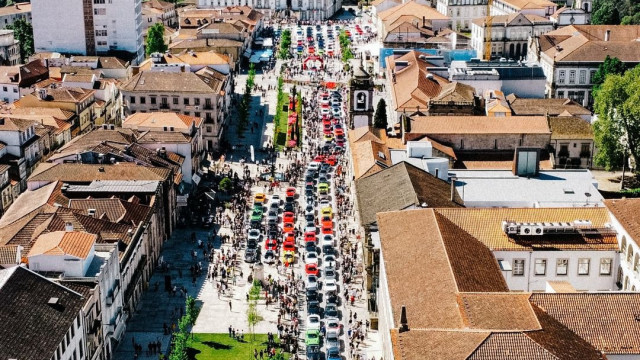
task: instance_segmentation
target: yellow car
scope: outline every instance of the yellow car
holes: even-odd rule
[[[289,264],[289,265],[293,264],[295,260],[295,256],[293,252],[289,251],[285,251],[282,255],[282,260],[283,264]]]
[[[332,218],[332,216],[333,212],[331,207],[326,207],[321,210],[321,216],[326,217]]]
[[[266,195],[263,193],[257,193],[254,198],[254,203],[259,203],[263,204],[266,203],[267,199]]]

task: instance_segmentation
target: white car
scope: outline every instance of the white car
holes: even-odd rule
[[[338,290],[338,288],[337,283],[335,279],[329,279],[324,282],[324,290],[326,293],[337,292]]]
[[[313,264],[317,265],[318,263],[319,258],[316,252],[308,252],[305,256],[305,264]]]
[[[282,205],[283,201],[279,194],[273,194],[271,198],[271,203],[273,204],[277,204],[278,206]]]
[[[326,245],[335,246],[333,235],[330,235],[326,234],[328,235],[323,235],[322,240],[320,246],[322,247]]]
[[[307,290],[317,290],[318,288],[318,280],[316,276],[312,275],[308,275],[306,280],[305,282],[305,286]]]
[[[320,113],[322,115],[329,115],[331,113],[329,109],[327,108],[321,108]]]
[[[321,318],[320,316],[316,314],[312,314],[307,317],[306,324],[306,330],[320,330],[321,324]]]
[[[330,200],[323,200],[319,202],[319,207],[321,210],[327,208],[332,208],[332,204]]]
[[[318,171],[321,165],[320,162],[312,161],[314,162],[309,163],[308,168],[314,171]]]
[[[326,322],[326,331],[327,333],[334,332],[338,334],[342,333],[341,332],[342,327],[338,319],[328,319]]]
[[[259,230],[255,229],[251,229],[249,232],[248,237],[249,240],[254,240],[257,242],[261,241],[262,237],[261,233]]]
[[[322,262],[323,266],[323,268],[337,268],[337,260],[335,256],[333,255],[325,255]]]

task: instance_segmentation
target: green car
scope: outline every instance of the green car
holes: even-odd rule
[[[321,193],[319,194],[324,194],[328,193],[329,187],[328,183],[320,183],[318,186],[318,191]]]
[[[260,211],[256,209],[255,208],[251,215],[251,221],[259,222],[262,221],[263,214],[262,211]]]
[[[319,330],[315,329],[313,330],[307,330],[306,332],[305,341],[305,345],[308,346],[319,346],[320,342],[320,334]]]
[[[263,213],[264,211],[264,207],[260,204],[255,204],[253,208],[254,213],[255,212],[258,212]]]

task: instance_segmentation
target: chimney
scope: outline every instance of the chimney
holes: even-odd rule
[[[457,179],[456,177],[451,177],[450,181],[451,183],[451,189],[450,200],[453,202],[455,202],[455,183]]]
[[[610,29],[608,29],[605,31],[605,35],[604,40],[606,42],[610,41],[610,33],[611,33]]]
[[[408,323],[407,319],[406,310],[406,306],[403,305],[402,308],[401,313],[401,317],[400,321],[401,325],[399,329],[400,334],[401,333],[404,332],[409,331]]]
[[[425,28],[426,26],[426,18],[424,15],[422,18],[422,27]]]
[[[74,231],[74,227],[72,223],[70,222],[66,222],[65,225],[65,231],[68,232],[72,232]]]

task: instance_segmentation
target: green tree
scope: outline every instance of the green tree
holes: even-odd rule
[[[189,323],[193,326],[195,324],[198,314],[199,311],[196,305],[195,298],[189,295],[188,295],[186,299],[186,315],[187,315],[189,319]],[[230,179],[226,178],[224,178],[228,180]]]
[[[278,53],[278,57],[281,59],[287,59],[290,57],[291,37],[291,30],[287,29],[281,33],[280,43],[280,47]]]
[[[155,52],[164,53],[168,48],[164,41],[164,25],[161,23],[157,23],[149,27],[147,34],[146,45],[146,52],[147,56]]]
[[[623,151],[628,151],[636,160],[640,154],[640,65],[636,67],[627,71],[623,75],[613,74],[608,75],[596,94],[594,108],[598,118],[593,126],[596,144],[599,150],[594,160],[597,165],[603,166],[608,170],[622,166]]]
[[[620,14],[617,3],[612,0],[598,0],[593,2],[593,9],[591,19],[591,23],[595,25],[616,25],[620,24]]]
[[[594,92],[598,90],[609,74],[623,74],[626,69],[626,65],[623,63],[616,57],[611,58],[608,54],[603,63],[599,65],[598,69],[594,75],[592,83],[594,84],[593,87]]]
[[[227,177],[226,177],[222,179],[218,185],[218,189],[221,191],[226,192],[230,191],[232,187],[232,180]]]
[[[23,18],[19,18],[12,24],[7,26],[6,29],[13,30],[14,32],[14,38],[19,41],[20,53],[21,62],[25,63],[30,55],[34,54],[34,49],[33,30],[32,25]]]
[[[384,99],[380,99],[377,105],[374,117],[374,128],[382,129],[386,129],[388,125],[387,119],[386,108],[386,103]]]

